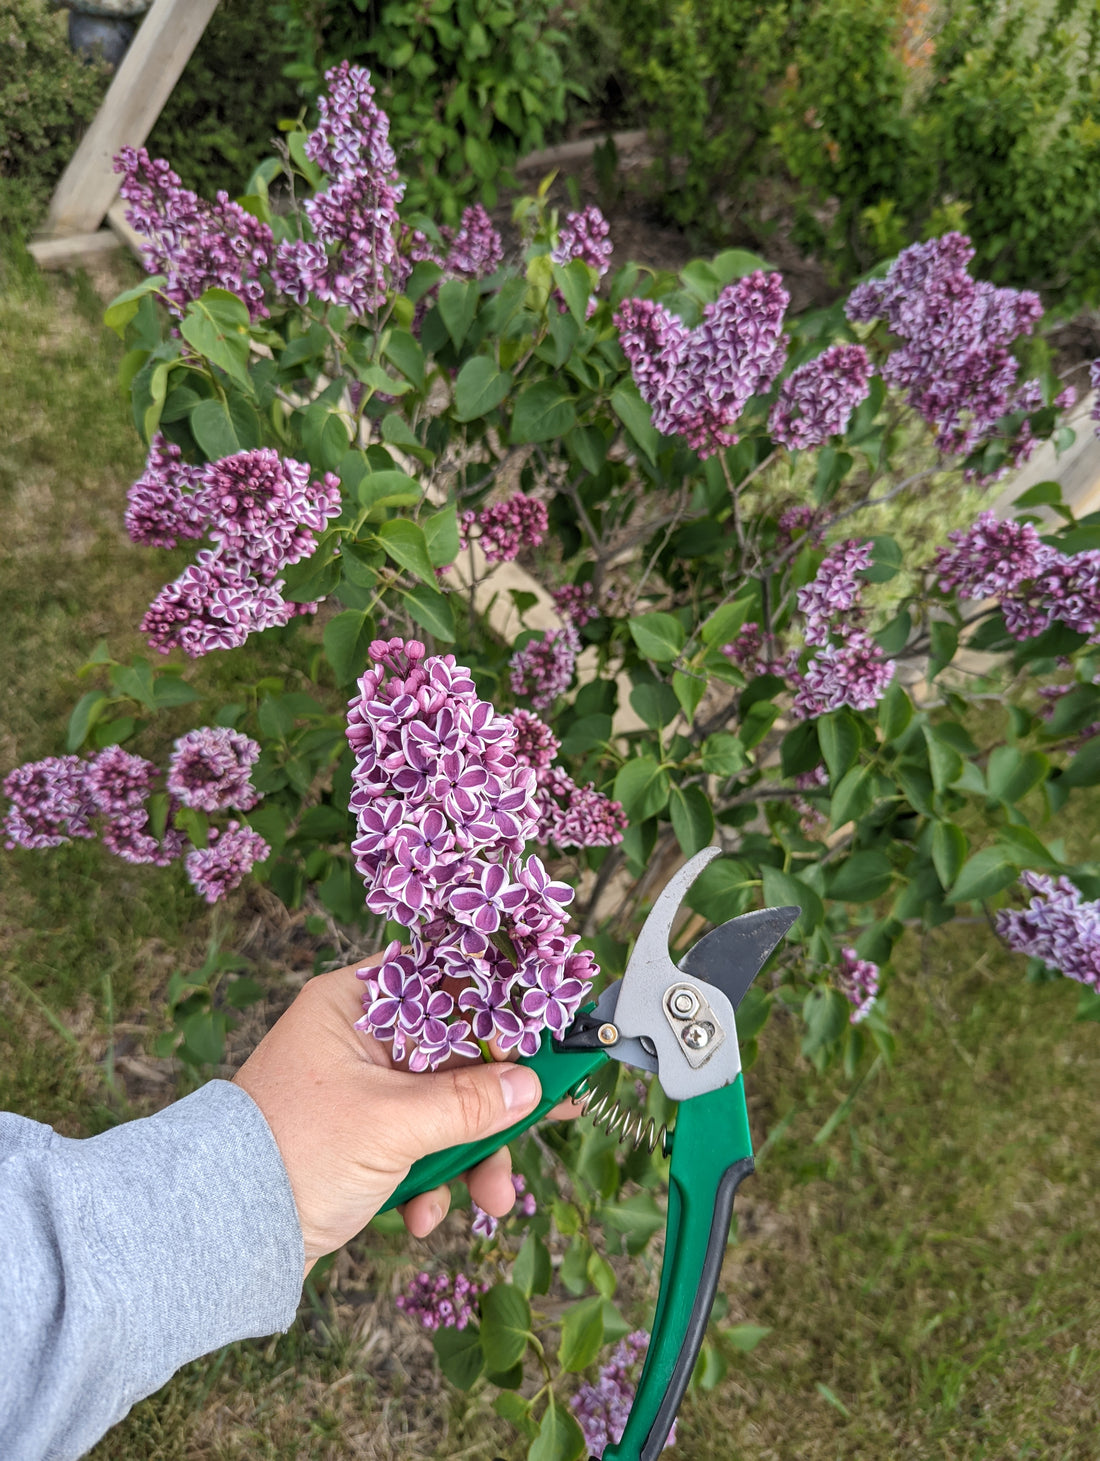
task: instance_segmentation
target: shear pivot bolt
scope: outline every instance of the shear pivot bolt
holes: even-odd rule
[[[704,1048],[711,1040],[711,1032],[703,1023],[693,1022],[684,1029],[681,1038],[688,1047],[696,1050]]]
[[[597,1038],[602,1045],[609,1046],[616,1044],[619,1039],[619,1032],[616,1026],[609,1022],[601,1025],[597,1032]]]
[[[672,1013],[681,1018],[688,1018],[694,1014],[698,1006],[698,1000],[696,996],[690,989],[680,988],[672,993],[669,1002]]]

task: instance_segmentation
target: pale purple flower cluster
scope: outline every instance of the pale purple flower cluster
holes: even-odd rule
[[[1045,965],[1100,992],[1100,902],[1086,902],[1074,884],[1064,876],[1057,879],[1031,872],[1023,872],[1020,881],[1034,895],[1025,910],[1003,910],[996,915],[995,930],[1014,950],[1039,960]]]
[[[527,698],[537,710],[548,710],[557,697],[567,689],[572,680],[581,644],[576,628],[570,623],[559,629],[547,631],[541,639],[533,639],[513,654],[509,662],[511,690],[516,696]]]
[[[850,614],[859,606],[863,586],[855,575],[871,566],[873,551],[873,542],[852,539],[834,545],[823,559],[813,580],[798,590],[796,596],[798,608],[807,617],[803,636],[810,645],[826,645],[832,633],[843,633]]]
[[[205,530],[205,521],[194,494],[203,470],[184,463],[180,448],[157,432],[153,437],[143,474],[128,490],[125,526],[132,541],[141,545],[173,549],[180,539],[201,539]]]
[[[649,1344],[649,1336],[643,1331],[636,1331],[627,1336],[616,1346],[608,1363],[600,1368],[595,1383],[585,1381],[570,1399],[570,1405],[583,1432],[587,1451],[594,1458],[601,1458],[606,1447],[621,1440],[634,1399],[636,1383],[632,1373],[643,1359]],[[676,1425],[674,1421],[664,1448],[675,1444]]]
[[[463,213],[458,231],[452,235],[450,230],[443,228],[440,233],[449,248],[443,267],[448,274],[477,280],[492,274],[501,264],[503,257],[503,245],[501,237],[483,206],[479,203],[467,208]]]
[[[234,729],[222,727],[201,727],[187,733],[176,741],[168,765],[167,790],[184,806],[213,813],[233,807],[245,812],[255,806],[261,797],[249,780],[251,769],[260,755],[261,748],[257,742]]]
[[[500,1220],[483,1209],[473,1200],[471,1204],[473,1215],[471,1231],[474,1235],[490,1241],[499,1230]],[[511,1179],[517,1198],[523,1198],[518,1204],[519,1213],[528,1218],[534,1215],[537,1209],[537,1203],[534,1195],[526,1191],[526,1180],[522,1175],[513,1174]]]
[[[96,835],[91,820],[99,817],[102,840],[108,850],[130,863],[166,866],[184,854],[188,838],[171,823],[180,804],[213,811],[235,806],[248,810],[260,799],[246,779],[256,744],[235,732],[206,726],[178,740],[170,765],[165,830],[160,840],[151,834],[148,802],[160,774],[156,765],[115,745],[86,758],[77,756],[53,757],[17,768],[4,781],[3,788],[12,803],[4,824],[8,847],[44,848]],[[192,884],[212,903],[236,886],[254,863],[271,855],[266,843],[250,830],[230,821],[225,832],[210,829],[211,848],[189,852],[184,864]]]
[[[595,602],[592,583],[587,581],[579,584],[565,584],[553,590],[551,596],[556,609],[560,617],[570,622],[578,629],[599,616],[599,610]]]
[[[140,624],[150,644],[165,653],[178,646],[193,659],[216,649],[238,648],[254,632],[284,624],[304,609],[282,600],[280,570],[314,552],[318,535],[341,510],[339,479],[327,472],[322,482],[310,482],[310,467],[265,448],[235,454],[205,466],[196,473],[188,507],[217,548],[198,552],[196,561],[157,595]],[[176,511],[170,490],[165,497],[166,515]],[[151,500],[152,480],[147,472],[145,480]]]
[[[779,444],[789,449],[806,449],[822,445],[830,436],[843,433],[847,428],[852,412],[867,396],[869,389],[870,361],[863,345],[837,344],[826,349],[821,355],[799,367],[783,382],[769,419],[769,432]]]
[[[735,666],[751,676],[764,672],[765,667],[763,656],[763,635],[760,625],[755,622],[749,622],[740,627],[736,639],[721,646],[721,653]]]
[[[224,830],[209,828],[208,847],[189,851],[183,859],[187,874],[193,886],[212,904],[237,887],[256,863],[266,860],[271,854],[271,848],[261,836],[248,826],[242,826],[235,820],[230,820]]]
[[[1033,524],[997,520],[992,512],[986,510],[969,529],[949,533],[952,548],[940,548],[931,567],[945,593],[954,590],[974,599],[997,598],[1009,633],[1020,640],[1039,635],[1057,621],[1093,639],[1100,633],[1100,551],[1088,550],[1069,556],[1042,542]]]
[[[548,530],[548,514],[545,502],[516,491],[508,499],[488,505],[479,512],[468,510],[461,515],[459,522],[460,547],[467,548],[474,528],[478,530],[475,539],[483,551],[487,563],[513,561],[524,548],[534,548],[541,544]]]
[[[568,213],[558,232],[558,241],[551,254],[552,262],[565,266],[574,259],[580,259],[602,278],[608,273],[613,247],[609,237],[610,228],[600,209],[594,205],[588,205],[581,211]]]
[[[791,710],[798,719],[805,719],[845,707],[870,711],[882,697],[895,672],[894,662],[886,659],[876,641],[862,628],[864,615],[860,605],[862,586],[856,575],[872,563],[872,543],[849,540],[834,546],[825,556],[813,581],[797,591],[798,608],[806,615],[804,638],[815,649],[803,672],[792,666],[789,670],[796,692]]]
[[[539,821],[533,840],[562,849],[618,845],[629,825],[622,806],[596,790],[592,782],[582,788],[562,768],[551,765],[561,745],[550,728],[532,713],[520,708],[512,712],[510,717],[517,732],[515,751],[517,758],[536,772],[535,802]]]
[[[461,1330],[477,1318],[477,1298],[488,1289],[488,1284],[477,1284],[461,1273],[452,1276],[441,1274],[434,1277],[423,1270],[410,1283],[404,1294],[397,1296],[395,1306],[410,1319],[431,1332],[445,1327]]]
[[[470,673],[449,655],[426,658],[423,644],[396,639],[371,643],[369,667],[350,706],[347,732],[356,760],[350,806],[357,816],[356,865],[368,889],[366,907],[410,929],[407,952],[396,939],[387,947],[382,965],[362,969],[364,1013],[357,1025],[393,1045],[394,1055],[417,1070],[436,1067],[453,1052],[477,1055],[476,1041],[496,1040],[502,1050],[534,1054],[544,1028],[561,1035],[589,990],[595,963],[565,931],[573,889],[551,879],[538,856],[523,857],[524,844],[537,830],[536,773],[515,756],[516,731],[511,721],[478,697]],[[466,982],[457,1002],[443,985],[455,979]]]
[[[1037,382],[1018,384],[1019,365],[1009,348],[1019,335],[1029,333],[1043,314],[1039,297],[1031,291],[1020,292],[973,279],[966,270],[974,252],[966,236],[953,232],[902,251],[884,280],[861,283],[849,298],[846,311],[850,321],[865,322],[881,317],[902,344],[887,357],[881,372],[887,384],[906,391],[908,402],[935,431],[937,446],[953,454],[968,454],[990,437],[1002,417],[1017,410],[1033,411],[1043,403]],[[1023,461],[1032,441],[1026,422],[1015,454]]]
[[[325,73],[328,92],[319,99],[320,123],[306,140],[305,152],[332,180],[302,205],[314,238],[280,242],[271,270],[272,280],[281,291],[303,306],[312,295],[322,302],[347,308],[352,315],[361,318],[384,305],[390,282],[401,276],[403,266],[398,253],[398,205],[405,190],[395,171],[395,155],[389,141],[389,117],[376,105],[368,70],[345,61]]]
[[[119,193],[128,205],[126,218],[145,240],[143,260],[148,273],[166,275],[165,293],[181,316],[189,302],[213,286],[229,290],[245,302],[253,321],[268,314],[259,273],[269,265],[274,242],[271,229],[220,191],[213,205],[182,186],[179,178],[164,159],[152,160],[145,148],[124,147],[114,161],[114,171],[124,174]]]
[[[797,537],[808,533],[816,544],[822,542],[822,532],[820,527],[815,525],[817,514],[816,510],[808,504],[797,504],[783,511],[778,520],[777,527],[777,546],[789,546]]]
[[[624,300],[614,319],[640,395],[652,409],[654,426],[665,435],[680,434],[704,458],[739,440],[733,428],[751,396],[769,390],[783,365],[787,344],[781,325],[789,297],[778,274],[758,271],[726,287],[716,301],[705,306],[702,323],[690,330],[661,303],[637,298]]]
[[[855,1024],[862,1022],[870,1012],[878,996],[880,972],[878,967],[874,962],[860,958],[856,950],[845,946],[841,951],[841,961],[836,977],[837,987],[854,1007],[850,1017],[850,1023]]]

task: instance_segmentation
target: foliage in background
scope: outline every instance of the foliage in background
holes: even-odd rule
[[[0,0],[0,234],[25,237],[39,220],[53,188],[85,128],[94,115],[108,84],[107,70],[99,64],[85,64],[69,49],[65,14],[50,13],[42,0]]]

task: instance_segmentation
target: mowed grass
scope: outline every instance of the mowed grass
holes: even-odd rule
[[[738,1197],[740,1242],[731,1247],[723,1281],[728,1323],[751,1322],[772,1330],[751,1354],[735,1356],[724,1382],[685,1401],[676,1453],[687,1458],[910,1458],[1071,1461],[1100,1455],[1099,1143],[1095,1095],[1100,1025],[1075,1023],[1076,987],[1024,983],[1022,962],[999,951],[985,926],[966,925],[909,938],[888,998],[899,1046],[893,1068],[879,1068],[827,1140],[814,1141],[849,1089],[839,1077],[816,1078],[799,1056],[794,1029],[773,1019],[748,1079],[760,1168]],[[144,457],[113,379],[121,350],[98,325],[99,302],[89,281],[44,279],[8,268],[0,294],[0,498],[3,513],[0,775],[22,760],[62,751],[68,711],[86,685],[76,672],[102,637],[120,659],[142,649],[135,623],[176,560],[130,547],[120,526],[126,491]],[[223,1461],[234,1458],[514,1458],[524,1449],[485,1402],[450,1390],[431,1363],[430,1345],[393,1310],[393,1289],[425,1261],[462,1261],[463,1219],[426,1245],[379,1237],[342,1256],[288,1335],[241,1344],[190,1365],[100,1443],[95,1461]],[[198,965],[214,925],[177,870],[133,869],[84,844],[41,854],[0,851],[0,1100],[77,1136],[167,1101],[177,1090],[171,1066],[160,1089],[107,1079],[112,1049],[147,1057],[151,1034],[164,1026],[163,986],[172,968]],[[257,921],[277,916],[239,897],[220,930],[230,947],[246,943]],[[1096,845],[1085,811],[1062,817],[1057,832]]]

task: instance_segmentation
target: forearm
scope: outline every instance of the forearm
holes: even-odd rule
[[[305,1257],[298,1216],[283,1161],[262,1113],[244,1090],[219,1080],[155,1115],[81,1142],[65,1139],[40,1126],[0,1114],[0,1455],[8,1461],[79,1457],[138,1400],[158,1389],[181,1365],[231,1341],[285,1330],[294,1319]]]

